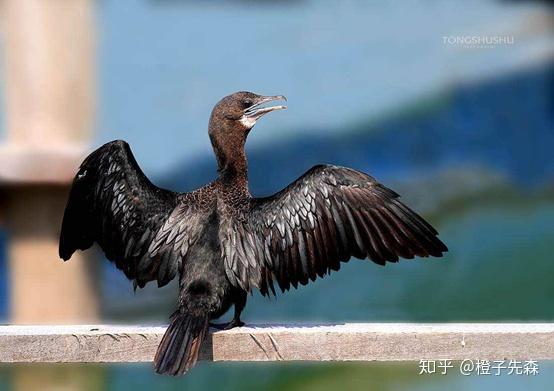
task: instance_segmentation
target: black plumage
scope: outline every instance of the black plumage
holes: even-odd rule
[[[257,287],[263,295],[275,294],[275,283],[283,291],[322,277],[353,257],[370,259],[381,265],[404,258],[440,256],[448,249],[439,239],[434,228],[399,200],[399,195],[364,173],[348,168],[326,165],[315,166],[279,193],[267,198],[253,198],[248,190],[247,164],[244,146],[248,133],[261,116],[285,106],[262,107],[264,103],[285,98],[281,96],[265,97],[247,92],[239,92],[222,99],[215,107],[210,118],[209,133],[218,163],[219,179],[194,191],[180,194],[156,187],[145,176],[135,160],[127,143],[115,140],[101,147],[86,158],[75,177],[62,223],[59,253],[67,261],[76,249],[85,250],[96,241],[111,261],[138,287],[155,280],[160,287],[179,276],[179,304],[155,357],[156,372],[175,375],[184,373],[194,365],[211,320],[219,317],[234,304],[236,314],[226,328],[242,325],[240,314],[246,303],[246,293]]]

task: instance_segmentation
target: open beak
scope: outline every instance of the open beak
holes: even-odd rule
[[[286,109],[287,107],[283,105],[269,106],[262,107],[265,103],[275,101],[282,100],[287,101],[286,97],[282,95],[278,95],[276,96],[266,96],[262,97],[253,105],[244,111],[244,114],[248,119],[256,121],[262,116],[272,111]]]

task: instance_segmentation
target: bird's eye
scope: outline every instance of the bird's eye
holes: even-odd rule
[[[243,101],[243,105],[246,109],[247,108],[253,105],[253,102],[250,100],[247,100]]]

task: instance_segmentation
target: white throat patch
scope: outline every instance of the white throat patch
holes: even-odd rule
[[[256,122],[256,119],[243,115],[239,120],[240,123],[244,126],[248,128],[252,128]]]

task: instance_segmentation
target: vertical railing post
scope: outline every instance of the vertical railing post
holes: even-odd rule
[[[51,0],[4,0],[2,4],[4,21],[5,114],[6,139],[0,150],[0,189],[3,199],[5,223],[8,229],[9,285],[11,323],[70,323],[95,321],[98,317],[99,311],[95,271],[95,263],[84,259],[88,255],[78,254],[65,265],[57,256],[57,245],[61,218],[71,179],[91,135],[94,96],[94,25],[92,0],[55,1]]]

